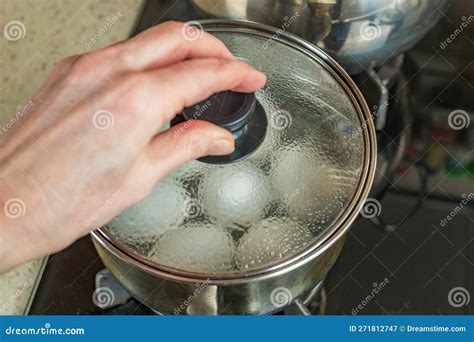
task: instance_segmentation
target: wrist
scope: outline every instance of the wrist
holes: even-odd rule
[[[0,200],[0,206],[1,204],[0,213],[0,274],[20,264],[21,264],[21,251],[19,248],[18,239],[11,224],[8,219],[5,215],[3,210],[5,202]]]
[[[12,219],[5,215],[2,206],[0,218],[0,274],[21,265],[42,255],[41,246],[40,240],[34,235],[30,233],[31,230],[26,228],[21,224],[17,223]]]
[[[0,184],[0,274],[36,257],[36,253],[39,246],[35,242],[39,242],[27,223],[26,210],[26,206],[24,201],[17,197],[9,196],[13,193],[4,184]]]

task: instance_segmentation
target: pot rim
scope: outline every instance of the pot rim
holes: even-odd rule
[[[270,26],[246,20],[224,19],[209,19],[191,22],[208,32],[230,32],[259,35],[284,44],[296,49],[321,64],[334,78],[344,90],[346,94],[351,100],[359,118],[363,133],[365,152],[357,185],[350,202],[344,210],[340,212],[330,227],[325,230],[314,243],[308,246],[298,254],[274,264],[247,272],[239,272],[216,274],[195,273],[165,266],[148,260],[115,241],[104,231],[103,227],[91,232],[92,237],[102,246],[119,258],[147,272],[166,279],[183,282],[206,282],[212,284],[228,284],[248,282],[275,276],[288,272],[309,262],[321,255],[346,233],[359,213],[367,197],[375,175],[376,159],[376,138],[375,129],[370,111],[360,91],[345,70],[326,53],[312,44],[297,36]]]

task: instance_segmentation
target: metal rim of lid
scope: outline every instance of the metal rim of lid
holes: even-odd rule
[[[362,130],[365,147],[365,153],[356,189],[350,202],[327,229],[320,235],[318,239],[298,254],[269,266],[247,272],[235,272],[216,275],[212,274],[196,273],[165,266],[151,261],[133,252],[122,244],[114,240],[101,228],[90,233],[101,245],[116,256],[145,271],[165,279],[190,283],[204,281],[213,284],[233,284],[244,283],[274,277],[291,271],[315,259],[329,249],[335,242],[344,237],[351,224],[357,217],[369,193],[375,175],[376,159],[376,134],[370,111],[360,91],[350,77],[342,67],[326,53],[312,44],[297,36],[270,26],[245,20],[223,19],[211,19],[198,21],[205,32],[226,32],[256,35],[268,38],[291,47],[301,52],[316,61],[332,75],[351,100],[359,118]]]

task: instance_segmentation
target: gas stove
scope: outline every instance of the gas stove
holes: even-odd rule
[[[440,220],[452,211],[453,202],[436,199],[425,200],[423,207],[394,231],[386,233],[376,229],[369,220],[363,218],[355,222],[348,235],[345,247],[334,267],[327,276],[323,286],[316,290],[313,297],[307,302],[287,308],[278,314],[326,314],[330,315],[425,314],[474,314],[474,302],[460,307],[451,306],[448,296],[451,289],[458,287],[472,289],[474,276],[474,210],[470,208],[452,220],[458,229],[448,230],[439,226]],[[50,257],[29,313],[35,315],[55,315],[59,314],[74,315],[92,314],[103,315],[150,315],[156,313],[132,298],[127,298],[126,302],[112,307],[102,308],[95,297],[97,273],[103,272],[104,267],[93,246],[90,237],[84,237],[68,248]],[[400,219],[401,214],[411,209],[417,200],[416,196],[388,192],[381,201],[384,217],[388,220]],[[440,228],[433,233],[433,225]]]

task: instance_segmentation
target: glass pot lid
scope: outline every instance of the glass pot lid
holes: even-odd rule
[[[267,84],[255,94],[255,99],[231,98],[230,103],[244,118],[249,108],[253,109],[253,121],[258,116],[257,129],[250,128],[248,120],[233,133],[238,140],[243,133],[252,136],[255,144],[233,160],[215,160],[203,158],[186,164],[158,183],[149,196],[137,204],[125,210],[100,230],[113,244],[137,259],[159,269],[176,273],[221,276],[249,275],[280,267],[308,254],[330,238],[336,231],[345,227],[354,219],[368,192],[375,168],[375,150],[373,125],[364,101],[346,74],[326,55],[318,49],[296,37],[263,25],[247,22],[214,20],[202,22],[203,28],[222,40],[235,56],[265,73],[267,77]],[[211,121],[214,115],[221,115],[225,122],[228,108],[216,108],[226,94],[218,94],[220,100],[216,102],[211,98],[184,111],[180,119],[192,117],[193,110]],[[246,107],[249,101],[255,101],[254,106]]]

